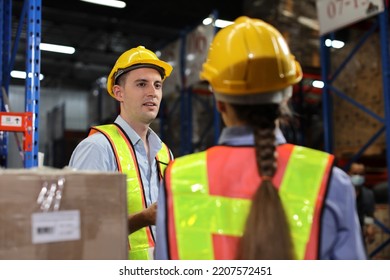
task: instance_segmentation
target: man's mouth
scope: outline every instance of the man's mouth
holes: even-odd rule
[[[157,106],[157,104],[153,102],[147,102],[143,103],[144,106],[148,106],[152,107],[153,106]]]

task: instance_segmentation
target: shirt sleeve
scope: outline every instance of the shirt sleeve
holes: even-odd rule
[[[356,198],[353,186],[347,174],[339,168],[334,167],[324,207],[324,210],[321,222],[321,234],[320,259],[333,259],[356,260],[367,259],[356,209]]]
[[[158,206],[156,222],[156,234],[155,255],[155,259],[158,260],[167,260],[168,258],[168,250],[166,231],[166,209],[165,205],[166,201],[165,195],[165,191],[163,183],[162,183],[159,188],[158,200],[157,204]]]
[[[110,144],[103,134],[99,133],[95,133],[85,139],[79,143],[73,152],[69,162],[69,166],[76,169],[81,170],[89,170],[112,171],[117,171],[117,166],[115,156],[113,152]]]

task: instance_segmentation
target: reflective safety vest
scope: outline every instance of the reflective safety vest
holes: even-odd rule
[[[246,218],[250,210],[251,198],[261,182],[256,165],[255,148],[250,147],[215,146],[205,151],[177,158],[168,166],[165,177],[167,209],[167,233],[168,253],[170,259],[235,259],[239,239],[243,234]],[[334,156],[324,152],[290,144],[284,144],[277,147],[277,171],[273,179],[273,183],[278,190],[286,213],[294,246],[296,259],[317,259],[319,252],[320,219],[328,183],[334,160]]]
[[[109,141],[114,152],[118,168],[119,171],[127,175],[127,201],[128,215],[133,214],[145,209],[146,205],[144,190],[136,155],[132,143],[119,125],[115,124],[110,124],[93,127],[91,129],[89,135],[100,131]],[[128,236],[129,248],[129,259],[146,260],[153,259],[153,250],[155,246],[154,237],[153,238],[151,227],[144,227]],[[160,179],[162,179],[167,165],[172,158],[168,147],[162,142],[162,147],[156,156],[157,166],[159,170]]]

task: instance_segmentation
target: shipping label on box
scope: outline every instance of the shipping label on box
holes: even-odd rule
[[[77,210],[71,210],[67,211],[61,211],[38,213],[32,213],[32,244],[54,242],[75,240],[79,240],[81,235],[80,232],[80,212]]]
[[[128,243],[126,175],[115,172],[92,172],[45,168],[37,169],[0,170],[0,259],[36,259],[41,260],[92,259],[125,260],[128,256]]]

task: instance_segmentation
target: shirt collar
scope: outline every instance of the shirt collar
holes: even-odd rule
[[[151,158],[154,158],[162,146],[162,142],[158,135],[150,128],[149,127],[147,134],[148,142],[149,140],[150,154]],[[130,125],[119,115],[118,116],[114,122],[121,126],[133,144],[134,145],[138,144],[138,142],[142,140],[141,139],[140,137]]]
[[[119,115],[118,116],[114,122],[121,126],[127,135],[130,139],[130,140],[133,144],[134,145],[138,143],[141,139],[140,137],[130,125]]]
[[[241,145],[243,146],[254,145],[254,137],[252,128],[245,126],[235,126],[231,127],[226,127],[223,129],[219,138],[218,144],[223,145]],[[276,145],[286,143],[286,140],[282,132],[278,126],[275,130]]]

